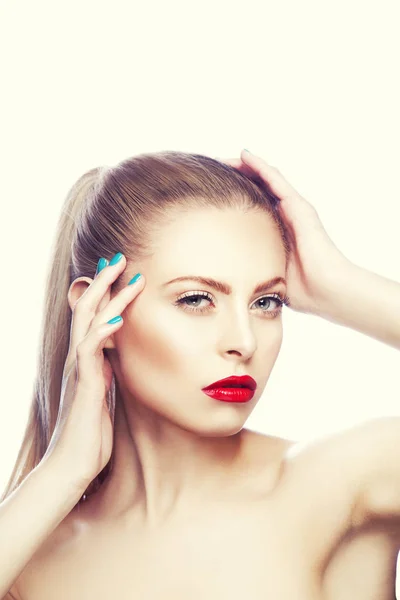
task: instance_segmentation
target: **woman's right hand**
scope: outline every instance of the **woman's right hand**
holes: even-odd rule
[[[143,275],[134,283],[125,287],[111,300],[110,286],[121,274],[127,265],[124,255],[115,265],[109,265],[102,269],[78,300],[73,308],[68,355],[64,367],[58,417],[51,440],[42,461],[50,463],[63,473],[77,490],[83,493],[96,476],[101,472],[110,459],[113,445],[113,427],[106,402],[107,394],[110,388],[113,374],[109,360],[104,356],[103,351],[109,337],[123,326],[123,320],[113,324],[106,323],[122,313],[144,288],[144,280]]]

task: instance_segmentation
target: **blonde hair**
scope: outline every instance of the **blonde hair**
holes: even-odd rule
[[[99,257],[110,259],[117,252],[123,252],[128,264],[151,255],[151,238],[156,227],[183,210],[202,207],[257,209],[270,214],[280,233],[286,257],[290,251],[289,234],[280,215],[276,198],[261,181],[253,181],[235,169],[207,156],[170,151],[149,154],[142,154],[125,160],[113,167],[101,167],[92,169],[79,178],[68,193],[63,205],[50,254],[50,261],[46,283],[44,309],[41,325],[36,378],[33,385],[33,396],[23,437],[14,467],[0,501],[10,495],[40,462],[48,448],[55,426],[59,409],[63,370],[68,351],[72,312],[67,297],[70,285],[78,277],[94,277]],[[109,462],[90,485],[87,491],[98,489],[112,467],[113,453]],[[115,384],[114,379],[107,399],[112,419],[115,411]],[[124,276],[125,271],[111,288],[116,292],[125,285]]]

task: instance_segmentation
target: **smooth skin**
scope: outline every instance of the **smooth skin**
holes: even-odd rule
[[[293,310],[313,314],[318,314],[321,305],[330,299],[326,295],[339,273],[348,267],[350,263],[336,246],[328,235],[320,220],[316,209],[291,186],[284,178],[278,169],[268,164],[263,160],[247,151],[242,151],[240,159],[231,159],[219,160],[235,168],[249,178],[260,181],[268,188],[279,201],[278,208],[288,229],[292,248],[287,270],[287,290]]]
[[[293,309],[325,316],[361,330],[367,322],[367,334],[400,348],[400,336],[394,339],[400,294],[400,285],[350,265],[324,235],[315,212],[304,204],[303,216],[292,220],[297,247],[296,259],[286,274],[284,254],[278,233],[268,215],[251,212],[203,209],[185,214],[163,228],[155,242],[155,255],[125,274],[124,260],[113,269],[128,280],[138,271],[144,274],[141,292],[125,305],[123,321],[106,340],[109,363],[118,381],[119,400],[115,416],[114,461],[112,473],[101,489],[78,510],[73,510],[33,558],[14,589],[23,600],[76,599],[118,597],[122,599],[179,598],[282,598],[344,600],[356,598],[394,600],[394,563],[399,545],[397,531],[400,515],[398,460],[400,441],[400,419],[379,419],[308,444],[262,435],[242,427],[263,393],[278,355],[283,336],[282,315],[265,315],[276,308],[271,295],[288,293]],[[351,290],[360,310],[361,318],[345,308],[338,314],[337,298],[320,291],[308,260],[319,254],[314,244],[312,254],[300,240],[306,238],[306,227],[313,231],[328,259],[337,265],[336,279],[356,278]],[[250,374],[259,384],[251,402],[240,406],[214,401],[200,391],[205,385],[232,374]],[[191,273],[228,283],[232,289],[230,296],[207,285],[187,281],[165,285],[168,280]],[[85,291],[98,286],[86,279],[72,283],[69,296],[71,310]],[[254,295],[255,285],[278,275],[288,279],[265,293]],[[79,477],[99,469],[99,445]],[[372,283],[381,307],[375,314],[366,290]],[[194,295],[200,291],[212,298],[176,303],[186,293]],[[377,315],[386,310],[384,319],[395,327],[383,331]],[[286,216],[299,197],[287,192]],[[114,300],[105,293],[97,308],[101,311]],[[274,186],[288,186],[281,175],[274,173]],[[385,288],[387,303],[383,310],[381,288]],[[66,454],[58,454],[59,464],[66,465]],[[190,308],[204,308],[204,313],[192,312]],[[272,174],[263,166],[263,178]],[[331,278],[325,285],[336,288]],[[66,584],[58,588],[61,577]]]
[[[86,488],[108,462],[111,456],[113,441],[113,429],[106,403],[106,395],[111,385],[112,373],[109,361],[104,357],[103,350],[110,335],[123,325],[123,321],[113,324],[107,322],[125,310],[127,306],[140,293],[144,286],[144,277],[124,288],[117,296],[110,300],[110,286],[121,272],[121,263],[102,270],[80,298],[72,301],[72,317],[69,349],[64,369],[59,414],[53,435],[43,460],[51,465],[56,464],[76,488]]]
[[[395,348],[400,350],[400,284],[362,268],[352,262],[344,256],[329,237],[320,220],[316,209],[289,184],[277,168],[268,164],[261,158],[243,150],[240,159],[228,159],[224,161],[253,179],[261,180],[274,194],[279,200],[279,210],[291,233],[293,252],[288,264],[287,275],[287,292],[291,301],[291,308],[296,311],[308,313],[357,330]],[[372,289],[380,293],[370,294]]]

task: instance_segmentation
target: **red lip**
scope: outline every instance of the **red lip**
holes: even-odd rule
[[[255,390],[257,386],[256,382],[251,376],[246,375],[244,376],[231,376],[213,383],[202,389],[204,390],[208,390],[220,388],[239,388],[243,387],[248,388],[251,390]]]

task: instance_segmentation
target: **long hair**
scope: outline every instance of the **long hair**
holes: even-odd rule
[[[290,235],[280,215],[276,198],[261,181],[253,181],[235,169],[207,156],[170,151],[139,155],[125,160],[115,166],[94,168],[82,175],[70,190],[63,204],[51,249],[45,292],[44,308],[39,336],[39,350],[31,404],[23,437],[14,467],[0,501],[10,495],[40,462],[46,452],[54,430],[59,410],[63,370],[68,351],[72,313],[67,297],[70,285],[78,277],[94,278],[99,257],[109,260],[118,251],[124,254],[128,265],[151,255],[151,234],[170,217],[183,211],[201,207],[256,209],[269,213],[280,233],[287,258],[290,251]],[[112,453],[109,462],[85,491],[97,490],[109,473],[113,457]],[[114,378],[106,400],[113,421],[115,412],[116,390]],[[112,291],[118,292],[125,285],[123,273],[112,285]]]

